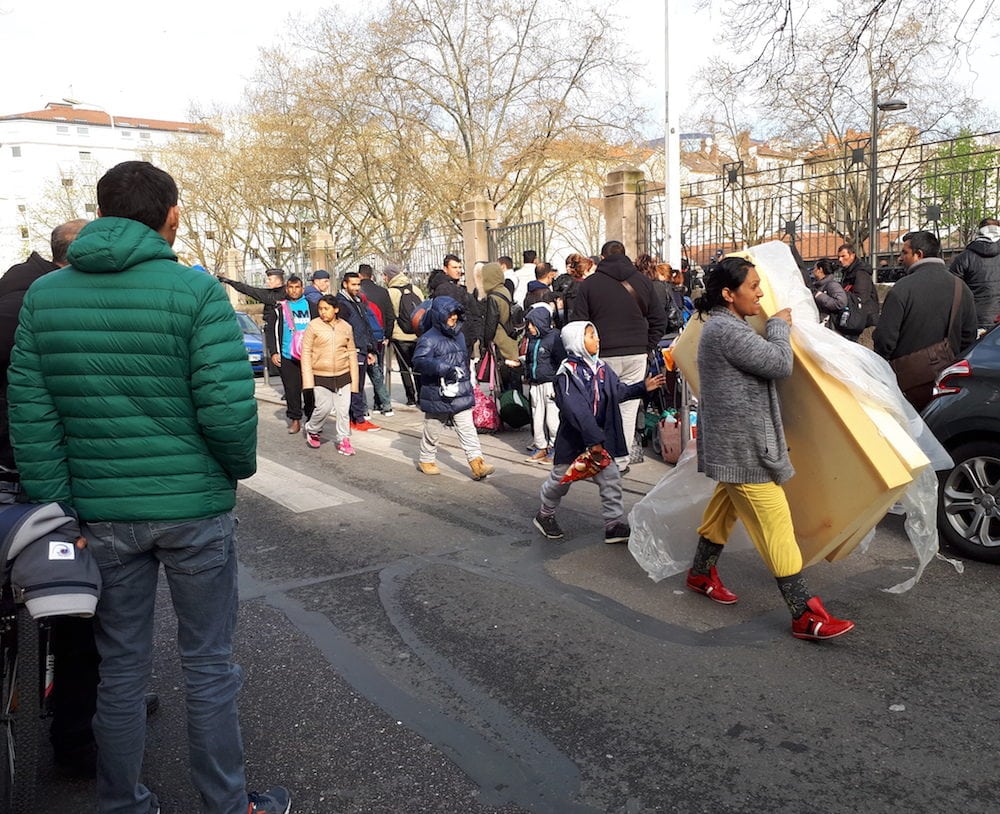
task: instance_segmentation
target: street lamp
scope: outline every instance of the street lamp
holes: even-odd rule
[[[872,91],[872,107],[870,136],[871,158],[870,162],[869,241],[869,259],[874,269],[877,262],[879,215],[878,180],[877,170],[878,160],[878,112],[894,112],[903,110],[907,108],[907,102],[900,99],[894,98],[884,101],[878,101],[877,90],[873,84]]]

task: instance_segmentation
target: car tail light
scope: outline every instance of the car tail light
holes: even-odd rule
[[[960,379],[972,375],[972,370],[967,360],[963,359],[944,369],[936,378],[932,391],[932,398],[937,396],[956,393],[961,390]]]

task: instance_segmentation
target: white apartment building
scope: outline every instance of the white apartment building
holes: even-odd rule
[[[50,231],[56,225],[74,218],[92,218],[96,216],[96,182],[107,169],[125,160],[145,160],[155,162],[156,153],[178,137],[204,139],[214,132],[208,125],[138,118],[83,107],[67,102],[50,103],[42,110],[0,116],[0,275],[8,267],[23,260],[35,249],[48,258]]]

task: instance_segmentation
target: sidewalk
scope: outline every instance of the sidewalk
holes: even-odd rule
[[[546,467],[535,463],[529,463],[525,460],[528,454],[527,448],[533,440],[529,426],[519,429],[506,429],[494,434],[480,433],[480,443],[488,461],[498,460],[510,464],[521,464],[533,471],[540,471]],[[396,395],[402,395],[404,391],[398,372],[394,370],[391,388],[394,415],[388,418],[374,412],[371,420],[385,431],[419,440],[422,435],[423,412],[416,406],[406,406],[396,401]],[[631,465],[630,470],[624,477],[625,488],[635,492],[644,493],[657,483],[673,467],[667,464],[649,446],[645,448],[645,459],[643,463]],[[257,379],[255,396],[258,401],[279,406],[283,405],[280,379],[272,377],[269,385],[263,377]],[[439,444],[453,450],[461,450],[456,434],[447,432],[442,434]],[[367,391],[368,403],[372,404],[372,391],[369,385]]]

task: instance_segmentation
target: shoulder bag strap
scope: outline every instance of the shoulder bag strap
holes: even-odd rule
[[[954,293],[953,300],[950,312],[946,336],[945,338],[950,342],[955,317],[961,302],[961,281],[955,276],[954,283]]]
[[[621,280],[621,285],[626,289],[636,302],[644,318],[648,317],[647,309],[644,305],[634,287],[626,280]]]

